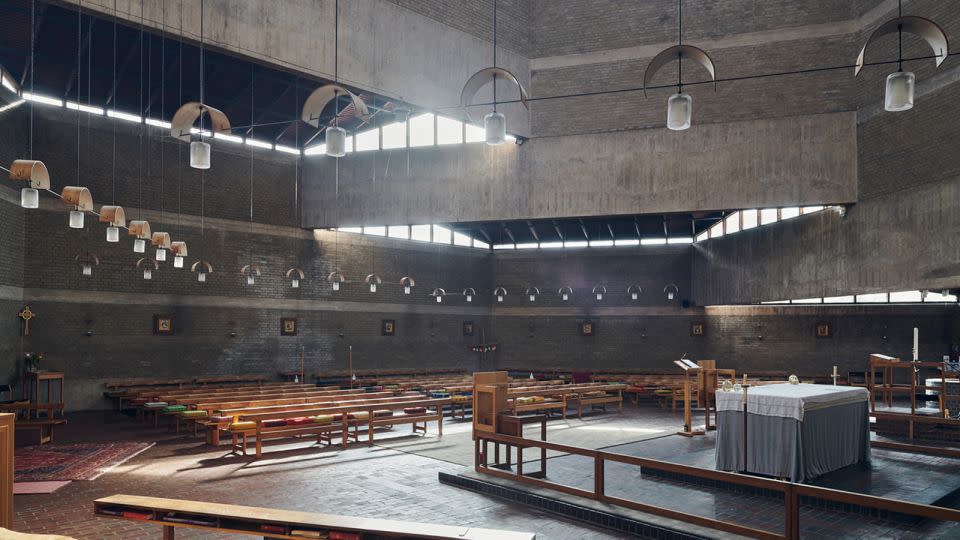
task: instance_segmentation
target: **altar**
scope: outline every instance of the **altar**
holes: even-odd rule
[[[858,387],[787,383],[750,388],[746,391],[716,391],[717,421],[716,469],[760,474],[802,482],[846,466],[870,462],[869,390]]]

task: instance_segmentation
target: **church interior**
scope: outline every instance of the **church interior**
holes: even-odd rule
[[[5,0],[0,3],[0,447],[0,539],[262,538],[351,540],[424,539],[960,538],[960,62],[949,41],[960,42],[960,4],[933,0]]]

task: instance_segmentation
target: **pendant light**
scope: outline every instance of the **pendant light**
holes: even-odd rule
[[[49,191],[51,185],[48,171],[44,163],[40,161],[28,160],[16,160],[11,164],[9,169],[5,169],[9,174],[10,180],[29,182],[29,187],[21,188],[21,207],[27,209],[34,209],[39,207],[39,190],[45,190]]]
[[[138,270],[142,270],[142,275],[144,280],[152,280],[153,274],[154,271],[158,270],[158,265],[156,261],[150,258],[145,257],[138,260],[135,266]]]
[[[81,210],[79,198],[83,196],[89,199],[89,206],[86,210],[93,211],[92,197],[86,188],[66,187],[61,195],[61,199],[64,204],[75,208],[70,211],[69,228],[80,229],[84,228],[84,210]],[[77,16],[77,66],[76,103],[81,103],[80,90],[80,76],[82,69],[81,63],[82,21],[82,15],[80,3],[78,3]],[[78,106],[76,113],[77,142],[76,165],[76,185],[79,186],[80,182],[81,156],[81,113]]]
[[[223,112],[204,103],[205,79],[205,60],[203,36],[204,26],[204,0],[200,0],[200,68],[199,101],[186,103],[177,110],[171,120],[171,136],[186,142],[190,142],[190,166],[196,169],[205,170],[211,167],[210,144],[204,141],[204,136],[211,136],[215,133],[229,132],[231,129],[229,120]],[[210,118],[210,131],[204,131],[204,114]],[[199,117],[200,122],[199,129],[194,133],[192,126]]]
[[[95,254],[88,251],[77,254],[75,257],[75,263],[81,268],[81,275],[86,276],[92,276],[94,266],[98,266],[100,263],[100,258]]]
[[[372,273],[366,276],[365,281],[368,284],[370,293],[374,293],[377,292],[377,287],[383,282],[380,276]]]
[[[683,45],[682,40],[682,0],[678,0],[678,45],[667,48],[657,54],[646,68],[643,81],[644,94],[657,72],[665,65],[673,60],[677,60],[677,92],[668,98],[667,111],[667,128],[676,131],[685,130],[690,127],[692,119],[692,97],[683,92],[682,77],[683,60],[688,59],[701,64],[708,72],[716,87],[716,79],[715,66],[709,55],[701,49],[690,45]]]
[[[535,302],[538,295],[540,295],[540,290],[536,287],[531,287],[526,289],[525,294],[527,295],[530,302]]]
[[[166,232],[153,232],[151,235],[151,245],[156,247],[156,256],[155,260],[160,261],[165,261],[167,250],[171,248],[172,244],[170,234]]]
[[[197,281],[204,284],[207,280],[207,275],[213,272],[213,268],[212,264],[207,261],[201,259],[195,262],[191,267],[191,272],[197,273]]]
[[[151,236],[152,244],[155,248],[155,261],[164,262],[167,260],[167,252],[172,246],[172,242],[171,235],[166,232],[154,232]],[[159,222],[162,226],[164,217],[165,189],[165,145],[163,140],[159,140],[160,146],[160,213]],[[160,95],[161,117],[165,119],[165,75],[166,69],[162,66],[161,70]],[[148,62],[149,72],[152,77],[152,38],[151,36],[150,61]],[[165,60],[165,39],[161,39],[161,58]],[[161,25],[165,19],[165,9],[163,9],[161,20]],[[162,4],[162,8],[165,8],[165,0]],[[161,32],[165,30],[162,25]],[[152,83],[147,85],[152,88]]]
[[[902,15],[902,2],[898,1],[898,16],[883,23],[871,33],[861,50],[856,61],[854,75],[858,76],[864,66],[864,59],[866,48],[879,37],[894,33],[898,35],[898,70],[888,75],[885,82],[884,108],[888,111],[897,112],[909,110],[913,107],[915,90],[915,74],[903,71],[902,39],[904,31],[922,37],[932,49],[936,67],[940,66],[949,54],[947,37],[940,26],[926,18]]]
[[[183,233],[181,220],[182,208],[182,167],[178,164],[182,163],[182,145],[177,144],[177,151],[177,222],[176,226],[177,230],[177,236],[182,238]],[[183,47],[182,39],[183,29],[183,12],[182,8],[179,12],[178,53],[178,64],[179,68],[178,83],[178,103],[183,101],[182,89],[183,83],[183,71],[182,67]],[[188,255],[188,249],[185,241],[173,241],[171,244],[171,250],[174,255],[174,259],[173,264],[174,268],[184,268],[185,260]]]
[[[88,188],[79,186],[68,186],[63,189],[60,196],[62,204],[71,208],[69,219],[69,228],[82,229],[84,226],[84,212],[94,211],[92,196]]]
[[[473,296],[477,295],[475,289],[471,288],[468,287],[463,290],[462,294],[465,298],[466,303],[472,303]]]
[[[252,263],[242,267],[240,271],[241,275],[244,277],[246,285],[250,286],[254,285],[256,281],[256,277],[261,276],[261,270],[260,266],[254,263]]]
[[[431,296],[435,297],[437,303],[442,303],[442,299],[446,294],[445,289],[437,287],[431,292]]]
[[[174,268],[183,268],[185,259],[188,255],[188,251],[186,242],[180,241],[172,241],[170,250],[174,255]]]
[[[400,280],[400,284],[403,288],[404,295],[410,295],[412,289],[415,285],[415,280],[411,277],[405,276]]]
[[[641,287],[637,285],[632,285],[628,287],[627,292],[630,296],[631,300],[638,300],[640,295],[644,291]]]
[[[325,155],[332,157],[344,157],[347,151],[346,146],[347,132],[339,126],[340,111],[339,106],[339,96],[345,96],[349,97],[353,106],[352,114],[365,119],[370,116],[368,108],[361,98],[346,88],[340,85],[339,80],[339,0],[335,0],[335,23],[334,36],[335,40],[334,55],[334,83],[322,86],[313,91],[304,104],[301,114],[301,119],[306,123],[316,128],[320,127],[321,114],[332,100],[334,104],[334,113],[331,124],[324,129],[325,139]]]
[[[286,278],[290,280],[292,288],[300,288],[300,281],[304,279],[304,271],[298,267],[294,267],[287,270],[285,274]]]
[[[664,293],[666,293],[667,299],[671,301],[675,299],[679,292],[677,285],[671,283],[664,287]]]
[[[607,291],[606,287],[602,285],[596,285],[592,290],[592,294],[594,294],[597,301],[602,301],[604,295]]]
[[[149,222],[142,220],[134,220],[129,222],[128,229],[128,234],[135,237],[133,251],[137,253],[146,253],[146,240],[152,240],[152,234]]]
[[[249,214],[249,237],[253,238],[254,220],[254,162],[253,147],[249,146],[249,204],[248,208]],[[249,256],[251,260],[249,264],[243,266],[240,271],[245,280],[246,285],[251,286],[255,285],[257,277],[261,276],[261,269],[258,263],[252,261],[254,255],[254,248],[251,242],[248,243]],[[252,136],[254,120],[255,68],[251,63],[250,76],[250,87],[251,91],[250,98],[250,123],[251,127],[247,134]]]
[[[564,286],[558,289],[558,293],[564,302],[568,301],[573,292],[572,288],[568,286]]]
[[[498,303],[503,303],[504,299],[507,294],[507,290],[503,287],[497,287],[493,293]]]
[[[469,108],[477,92],[488,83],[492,84],[492,98],[493,111],[484,116],[483,121],[486,145],[500,145],[506,141],[506,120],[504,115],[497,111],[497,81],[498,77],[506,80],[517,87],[520,95],[520,101],[525,108],[529,109],[527,93],[515,75],[505,69],[497,67],[497,0],[493,1],[493,40],[492,55],[493,65],[474,73],[466,82],[461,92],[461,106],[467,119],[470,119]]]
[[[338,271],[330,272],[327,277],[327,281],[331,284],[332,290],[336,292],[340,290],[340,284],[345,281],[343,274]]]
[[[99,218],[99,222],[108,223],[106,231],[106,242],[115,243],[119,242],[120,234],[120,228],[126,226],[125,210],[122,207],[114,205],[105,205],[100,207]]]

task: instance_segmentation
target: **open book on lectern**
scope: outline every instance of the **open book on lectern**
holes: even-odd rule
[[[676,365],[685,371],[692,369],[700,369],[700,366],[691,360],[690,359],[682,358],[683,359],[673,361]]]

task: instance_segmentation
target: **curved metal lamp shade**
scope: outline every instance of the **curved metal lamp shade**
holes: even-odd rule
[[[636,285],[632,285],[627,288],[627,292],[630,296],[632,300],[638,300],[639,296],[643,291],[642,287]]]
[[[259,265],[255,263],[251,263],[243,266],[240,270],[241,275],[245,277],[246,283],[248,285],[255,285],[255,278],[261,276],[261,269]]]
[[[99,213],[99,222],[108,223],[113,227],[122,227],[126,226],[125,210],[121,206],[107,205],[103,205]]]
[[[568,301],[570,296],[573,294],[573,289],[568,286],[563,286],[558,289],[558,293],[563,301]]]
[[[497,302],[502,303],[504,298],[507,294],[507,290],[503,287],[498,287],[492,292],[496,298]]]
[[[353,107],[353,115],[363,117],[369,116],[368,108],[361,98],[344,87],[336,84],[329,84],[320,87],[313,91],[308,97],[305,102],[301,113],[301,120],[306,123],[316,128],[320,127],[320,116],[327,105],[339,95],[346,95],[350,97]]]
[[[128,235],[134,236],[139,239],[151,239],[152,237],[151,228],[149,222],[144,220],[134,220],[129,222],[128,231]]]
[[[882,24],[870,34],[860,51],[855,64],[854,75],[858,76],[864,66],[864,60],[866,48],[879,37],[898,32],[898,30],[914,34],[924,39],[932,49],[935,56],[935,66],[939,67],[947,57],[949,53],[947,37],[942,28],[932,21],[923,17],[911,16],[901,16],[887,21]]]
[[[214,272],[212,264],[207,261],[203,260],[197,260],[191,267],[191,272],[196,272],[198,282],[205,282],[207,274]]]
[[[198,118],[205,113],[209,115],[211,131],[215,133],[230,131],[231,127],[228,119],[222,111],[199,102],[188,102],[181,106],[175,113],[171,121],[171,136],[180,140],[187,142],[191,141],[191,129]]]
[[[172,244],[170,234],[166,232],[153,232],[151,235],[151,244],[159,248],[166,249],[170,249]]]
[[[535,302],[536,297],[540,295],[540,291],[538,287],[530,287],[526,289],[525,294],[527,295],[530,302]]]
[[[411,277],[405,276],[400,279],[400,284],[403,288],[405,294],[411,294],[411,288],[416,285],[415,280]]]
[[[435,288],[431,293],[431,296],[435,297],[437,303],[442,303],[442,298],[446,295],[446,291],[442,288],[437,287],[439,288]]]
[[[699,48],[691,45],[676,45],[663,50],[654,57],[648,65],[644,73],[643,86],[645,96],[646,90],[652,80],[658,71],[664,66],[670,62],[676,60],[691,60],[703,66],[708,72],[716,88],[716,72],[715,65],[711,58],[706,52]]]
[[[476,292],[474,288],[468,287],[463,290],[462,294],[465,298],[465,302],[472,303],[473,296],[476,296]]]
[[[45,165],[42,161],[32,160],[15,160],[9,167],[10,171],[9,180],[29,181],[32,189],[50,189],[50,180],[48,171]]]
[[[299,288],[300,282],[305,276],[304,272],[301,268],[297,267],[292,267],[286,271],[285,276],[286,278],[291,280],[291,288]]]
[[[63,188],[61,195],[61,201],[64,206],[73,207],[82,212],[93,211],[94,205],[91,192],[88,188],[79,186],[68,186]]]
[[[461,91],[460,102],[461,106],[464,110],[467,118],[472,120],[469,111],[469,107],[479,89],[489,83],[495,83],[496,78],[503,78],[510,82],[518,88],[521,103],[525,108],[529,109],[528,98],[528,94],[516,76],[506,69],[498,67],[487,67],[476,72],[468,79]]]
[[[82,276],[91,276],[92,274],[93,267],[100,265],[100,259],[96,254],[89,252],[84,252],[75,256],[75,262],[81,269]]]
[[[151,280],[153,271],[157,270],[159,267],[158,263],[153,259],[145,257],[139,259],[135,265],[138,270],[142,270],[144,280]]]

